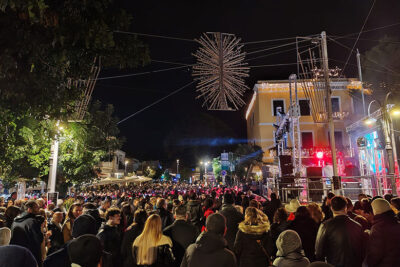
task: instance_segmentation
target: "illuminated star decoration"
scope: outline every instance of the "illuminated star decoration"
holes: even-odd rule
[[[200,48],[192,55],[197,59],[197,63],[193,67],[193,76],[198,82],[196,91],[200,94],[195,98],[204,98],[203,106],[207,106],[208,110],[236,110],[246,103],[242,99],[243,94],[248,88],[244,81],[244,77],[248,77],[249,67],[243,62],[245,57],[245,52],[240,52],[244,44],[239,44],[242,39],[236,38],[233,34],[217,33],[204,33],[200,38],[195,40],[200,44]]]

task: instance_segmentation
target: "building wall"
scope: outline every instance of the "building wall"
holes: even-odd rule
[[[246,113],[248,141],[252,143],[261,146],[264,151],[264,162],[271,163],[274,161],[274,155],[268,150],[274,146],[274,135],[275,127],[272,125],[277,122],[277,118],[273,113],[273,100],[283,100],[285,105],[284,110],[285,114],[288,111],[290,103],[289,88],[289,84],[287,80],[281,81],[259,81],[254,87],[254,94]],[[361,88],[361,84],[354,79],[342,79],[340,80],[332,80],[331,86],[332,88],[332,97],[339,98],[339,102],[340,112],[349,112],[349,118],[353,118],[354,115],[352,98],[349,92],[350,89],[357,89]],[[300,116],[300,132],[313,132],[313,141],[314,147],[329,147],[328,128],[327,124],[323,123],[314,123],[312,116]],[[348,123],[348,119],[340,120],[335,118],[335,132],[338,131],[342,132],[342,136],[343,146],[349,146],[349,138],[345,131],[345,127]],[[302,88],[301,83],[298,83],[298,100],[306,99],[306,95]],[[288,147],[293,146],[288,137]]]

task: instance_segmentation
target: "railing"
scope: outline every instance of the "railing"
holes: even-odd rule
[[[269,192],[273,191],[278,193],[283,201],[286,202],[293,198],[298,198],[300,202],[305,203],[315,202],[320,203],[327,194],[332,191],[332,182],[331,178],[324,177],[306,178],[291,178],[282,177],[274,179],[269,177],[264,185]],[[392,194],[391,184],[394,180],[396,184],[397,192],[394,192],[393,195],[398,195],[400,188],[400,178],[397,176],[389,175],[373,176],[353,176],[341,177],[341,183],[340,194],[354,201],[358,200],[358,195],[362,193],[370,196],[374,196],[378,195],[383,196],[386,194]]]
[[[324,153],[324,155],[329,157],[331,156],[331,152],[330,148],[317,148],[313,147],[315,148],[308,148],[310,149],[304,148],[302,148],[301,151],[301,157],[304,158],[314,157],[315,155],[315,153],[320,152],[320,151]],[[354,149],[349,147],[344,147],[346,148],[340,148],[336,149],[337,153],[343,153],[341,154],[345,157],[353,157],[354,153]],[[292,155],[292,149],[283,149],[282,152],[283,155]]]

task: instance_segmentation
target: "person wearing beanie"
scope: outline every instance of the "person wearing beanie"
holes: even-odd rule
[[[273,263],[273,266],[280,267],[307,267],[310,262],[304,255],[302,247],[302,243],[299,235],[295,231],[291,230],[286,230],[280,234],[276,242],[277,249],[278,247],[277,257]]]
[[[232,194],[228,192],[224,194],[223,199],[223,204],[219,213],[226,217],[226,221],[227,231],[225,237],[228,243],[228,248],[233,251],[234,244],[238,230],[238,226],[240,222],[241,222],[245,219],[244,218],[243,214],[238,211],[237,210],[234,206],[234,199]]]
[[[346,267],[361,267],[365,256],[365,248],[366,238],[360,224],[349,218],[347,214],[347,200],[342,196],[336,196],[331,199],[330,204],[333,215],[333,218],[327,220],[322,223],[319,228],[316,240],[315,250],[316,256],[316,260],[325,261],[335,266]]]
[[[102,246],[100,240],[94,235],[86,234],[74,239],[69,243],[68,248],[68,254],[71,262],[71,266],[78,267],[98,267],[101,261],[102,255]]]
[[[400,266],[400,224],[397,220],[394,212],[391,208],[390,203],[386,200],[382,198],[377,198],[371,203],[374,216],[373,219],[373,224],[370,233],[370,239],[368,243],[367,255],[367,259],[366,261],[369,267],[392,266]]]

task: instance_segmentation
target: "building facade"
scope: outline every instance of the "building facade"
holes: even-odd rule
[[[264,81],[258,81],[254,86],[254,93],[246,112],[247,130],[248,139],[250,143],[260,146],[264,150],[263,163],[271,165],[276,165],[277,161],[276,145],[274,139],[275,133],[280,116],[287,113],[290,105],[290,93],[288,80],[268,80]],[[345,128],[350,122],[358,117],[356,104],[352,96],[352,90],[357,90],[361,89],[361,83],[355,79],[338,79],[333,78],[331,81],[332,97],[331,98],[335,129],[335,140],[337,151],[340,155],[339,159],[344,161],[348,158],[353,156],[350,140]],[[315,123],[312,116],[312,107],[310,101],[306,96],[306,91],[303,87],[303,83],[299,82],[297,84],[298,111],[299,110],[300,145],[302,161],[305,166],[315,165],[314,159],[317,151],[329,154],[330,150],[329,129],[326,123]],[[290,153],[293,146],[292,141],[288,138],[286,144]],[[291,87],[294,88],[293,82]]]

